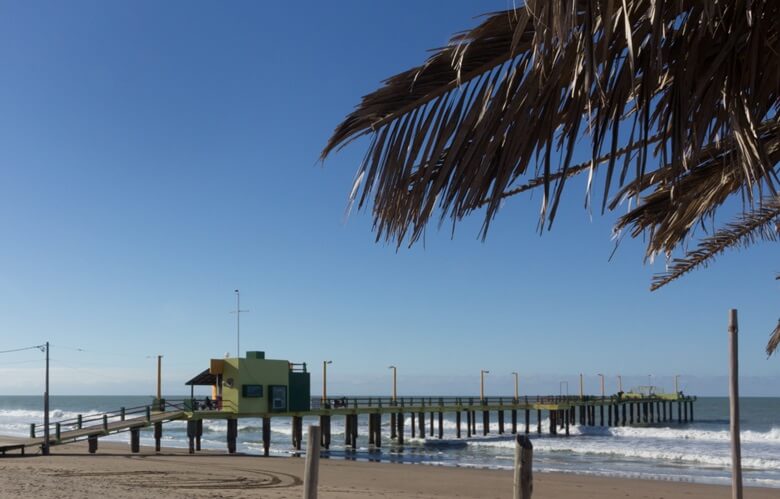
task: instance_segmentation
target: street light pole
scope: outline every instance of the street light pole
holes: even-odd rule
[[[618,390],[619,392],[623,392],[622,381],[622,376],[620,375],[617,376],[618,382]]]
[[[45,344],[45,352],[46,356],[45,367],[45,381],[44,404],[44,441],[42,447],[42,455],[49,455],[50,451],[49,438],[50,438],[49,431],[49,344],[48,340]]]
[[[333,362],[329,360],[327,361],[323,361],[323,381],[322,400],[323,404],[326,403],[327,399],[327,365],[332,363]]]
[[[516,403],[519,399],[519,374],[516,372],[511,373],[514,375],[515,379],[515,396],[514,398]]]
[[[157,394],[158,406],[160,402],[158,402],[162,399],[161,392],[161,363],[162,355],[157,355]],[[159,407],[160,410],[162,410],[162,407]]]
[[[602,400],[605,396],[604,375],[600,373],[597,375],[600,376],[601,388],[601,392]]]
[[[388,367],[388,368],[393,370],[393,374],[392,395],[392,399],[393,403],[395,403],[397,399],[397,367],[393,365],[392,365]]]
[[[484,376],[485,374],[489,374],[489,370],[481,370],[480,373],[481,380],[480,385],[480,400],[483,404],[484,402]]]
[[[583,375],[581,372],[580,377],[580,399],[584,398],[584,386]]]

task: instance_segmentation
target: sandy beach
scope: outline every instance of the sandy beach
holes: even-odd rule
[[[0,496],[24,498],[128,498],[151,497],[192,498],[299,498],[302,493],[303,458],[274,458],[216,453],[185,454],[181,450],[165,449],[157,455],[151,448],[143,448],[140,454],[132,455],[124,444],[101,442],[97,455],[89,455],[84,444],[54,447],[50,456],[10,454],[0,460]],[[321,460],[319,497],[334,498],[390,497],[395,498],[504,498],[512,496],[512,474],[506,471],[347,461]],[[536,473],[534,498],[602,498],[730,498],[729,487],[676,482],[593,477],[570,474]],[[777,489],[747,488],[745,498],[777,498],[780,494]]]

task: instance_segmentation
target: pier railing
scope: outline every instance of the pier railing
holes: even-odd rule
[[[141,417],[145,417],[147,420],[151,420],[151,415],[155,407],[152,405],[146,405],[127,408],[123,407],[113,411],[83,415],[79,414],[75,417],[49,423],[49,434],[54,440],[59,440],[61,432],[82,429],[87,427],[101,425],[107,430],[109,423]],[[44,435],[45,431],[44,423],[30,423],[30,438],[36,438]]]
[[[469,406],[493,406],[497,405],[546,404],[576,403],[593,400],[602,398],[588,396],[581,398],[577,396],[524,396],[517,398],[510,396],[487,397],[481,398],[477,396],[468,397],[438,396],[414,396],[412,397],[399,397],[395,398],[389,397],[329,397],[325,399],[318,397],[312,397],[311,406],[312,410],[327,409],[385,407],[446,407]]]
[[[636,393],[621,393],[603,396],[597,395],[586,395],[581,397],[577,395],[533,396],[522,396],[518,398],[511,396],[493,396],[481,398],[477,396],[464,397],[460,396],[418,396],[393,398],[388,396],[382,397],[329,397],[325,399],[318,397],[311,397],[311,410],[349,408],[394,407],[433,407],[484,406],[503,406],[539,404],[565,404],[580,405],[578,404],[617,402],[636,399],[651,400],[672,400],[677,398],[679,394],[670,394],[654,393],[649,395]]]

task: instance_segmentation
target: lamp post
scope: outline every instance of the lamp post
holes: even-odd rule
[[[161,396],[161,360],[163,356],[161,355],[157,355],[157,396],[158,404],[162,397]],[[162,410],[162,408],[159,409]]]
[[[519,399],[519,375],[516,371],[511,373],[514,375],[515,385],[515,395],[514,399],[516,403]]]
[[[621,375],[617,375],[618,383],[618,390],[619,392],[623,392],[622,381],[622,377]]]
[[[327,399],[327,365],[332,363],[331,359],[326,361],[323,361],[323,381],[322,400],[323,404],[326,403]]]
[[[583,375],[581,372],[580,377],[580,399],[583,399],[584,397],[584,386]]]
[[[679,394],[679,379],[680,375],[678,374],[679,375],[675,375],[675,393],[676,395]]]
[[[489,374],[489,370],[481,370],[480,373],[481,382],[480,383],[480,399],[481,403],[484,403],[484,376],[485,374]]]
[[[604,379],[604,375],[600,373],[598,373],[599,378],[600,377],[601,388],[601,392],[602,400],[605,396],[605,390]]]
[[[392,394],[392,401],[395,405],[395,403],[397,399],[397,367],[394,365],[390,365],[392,366],[388,366],[388,369],[392,369],[393,373]]]

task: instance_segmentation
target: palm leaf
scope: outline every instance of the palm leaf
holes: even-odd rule
[[[773,332],[770,336],[770,339],[767,345],[766,351],[768,356],[772,355],[780,344],[780,319],[777,325]]]
[[[727,249],[739,246],[746,247],[760,240],[767,241],[778,241],[780,237],[780,196],[768,200],[759,208],[744,215],[699,243],[696,249],[687,253],[684,258],[675,260],[665,273],[655,276],[651,289],[657,289],[680,277],[684,274],[700,266],[706,266],[709,261]]]
[[[740,191],[753,204],[755,192],[773,192],[778,160],[767,148],[780,132],[767,126],[780,109],[780,2],[712,0],[708,2],[651,0],[533,1],[520,8],[491,15],[474,29],[456,35],[447,46],[434,52],[425,64],[388,79],[383,87],[364,97],[361,103],[337,128],[323,152],[323,158],[355,138],[367,134],[373,135],[354,192],[360,208],[372,197],[377,239],[415,242],[437,210],[456,221],[484,206],[483,237],[506,195],[518,189],[543,188],[541,219],[552,222],[569,173],[604,169],[604,208],[614,186],[629,185],[621,199],[637,198],[651,186],[663,193],[647,199],[647,209],[633,236],[650,230],[649,251],[667,250],[686,238],[691,226],[714,213],[724,199]],[[656,221],[673,216],[685,204],[668,201],[693,183],[692,173],[711,171],[701,186],[698,209],[685,211],[685,222],[656,228]],[[590,143],[590,166],[572,168],[575,142],[584,139]],[[728,188],[712,186],[719,170],[735,177]],[[712,149],[725,141],[729,152],[713,164]],[[647,178],[663,178],[663,182],[647,182]]]

